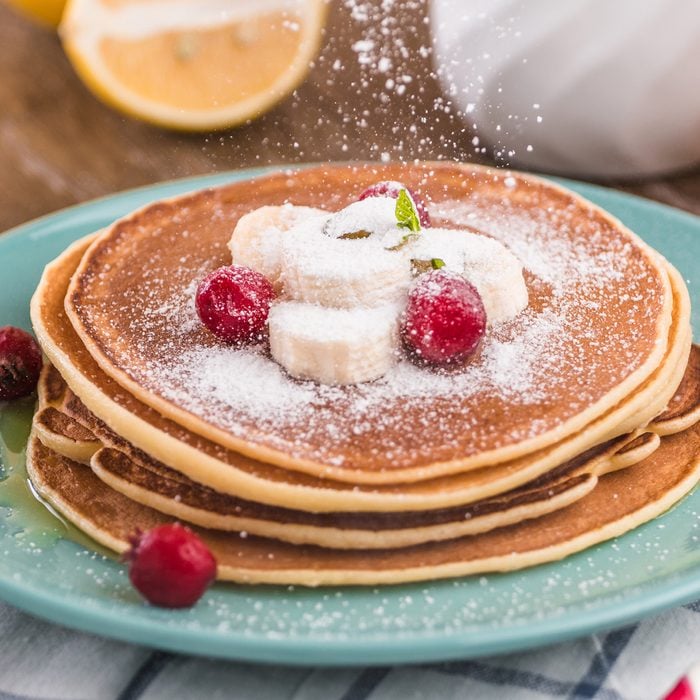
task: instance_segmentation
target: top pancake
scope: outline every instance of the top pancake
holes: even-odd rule
[[[668,278],[655,253],[608,215],[570,192],[531,177],[454,164],[426,164],[406,166],[336,166],[275,175],[156,203],[115,224],[96,240],[82,260],[66,299],[66,309],[81,340],[105,372],[142,401],[191,430],[225,446],[269,463],[326,477],[345,470],[394,470],[406,475],[444,463],[448,472],[495,464],[545,447],[576,431],[633,391],[658,367],[666,350],[672,303]],[[429,199],[435,225],[475,229],[506,243],[526,267],[530,306],[518,318],[487,334],[480,351],[461,372],[445,375],[402,362],[382,380],[353,387],[328,387],[292,380],[261,350],[239,350],[223,347],[198,323],[192,305],[197,281],[216,267],[231,263],[226,244],[239,217],[258,206],[287,202],[336,210],[356,199],[364,187],[383,179],[400,180]]]

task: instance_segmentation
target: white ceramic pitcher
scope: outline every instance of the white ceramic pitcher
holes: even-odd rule
[[[597,177],[635,177],[666,173],[700,165],[700,0],[432,0],[431,11],[435,61],[445,91],[476,127],[477,147],[486,147],[491,154],[500,152],[500,160],[527,168]]]

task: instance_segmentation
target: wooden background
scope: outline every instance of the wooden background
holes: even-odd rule
[[[418,49],[430,46],[425,0],[404,0],[401,16],[390,25],[392,45],[399,40],[405,44],[409,58],[404,61],[394,50],[393,61],[414,79],[403,97],[382,98],[385,77],[364,72],[351,45],[362,36],[362,27],[352,20],[343,0],[333,2],[323,48],[307,80],[294,95],[254,123],[218,134],[186,135],[170,133],[124,117],[99,103],[83,86],[70,67],[55,33],[32,25],[0,3],[0,231],[53,210],[116,191],[168,179],[257,165],[324,160],[379,159],[384,152],[393,158],[472,158],[471,136],[457,117],[432,107],[442,92],[430,72],[430,58]],[[700,214],[700,170],[651,181],[609,184]],[[419,121],[413,115],[425,115],[429,118]]]

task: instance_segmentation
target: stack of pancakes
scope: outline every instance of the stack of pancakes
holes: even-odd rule
[[[244,582],[315,585],[396,583],[518,568],[556,559],[620,534],[662,513],[695,486],[700,474],[700,351],[691,344],[689,295],[681,277],[663,258],[610,216],[571,192],[528,176],[454,164],[425,163],[406,166],[333,166],[278,174],[158,202],[77,243],[47,267],[32,303],[33,325],[46,357],[28,456],[28,471],[35,488],[59,511],[98,542],[116,551],[126,550],[131,533],[175,519],[192,524],[218,559],[220,578]],[[378,180],[399,180],[427,199],[434,224],[499,238],[523,261],[530,302],[521,316],[491,330],[468,365],[448,373],[414,366],[404,359],[380,381],[333,388],[291,379],[270,357],[266,348],[225,348],[197,320],[192,299],[198,282],[211,270],[231,263],[227,244],[238,218],[259,206],[288,203],[339,210]]]

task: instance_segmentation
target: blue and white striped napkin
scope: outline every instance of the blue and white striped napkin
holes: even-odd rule
[[[267,666],[194,657],[158,651],[88,635],[40,621],[9,606],[0,604],[0,700],[173,700],[194,698],[238,700],[449,700],[472,698],[487,700],[533,700],[545,698],[599,698],[603,700],[650,700],[663,697],[690,666],[700,659],[700,602],[659,615],[630,627],[532,651],[485,659],[416,666],[338,669],[307,669]]]

